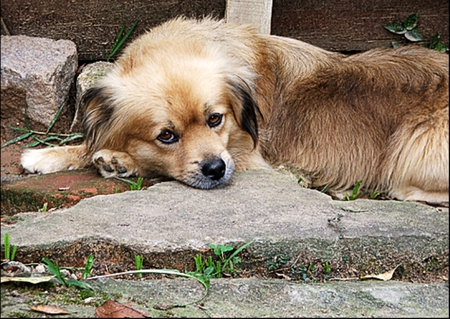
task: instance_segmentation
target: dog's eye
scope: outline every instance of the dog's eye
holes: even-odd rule
[[[162,142],[167,144],[174,143],[178,141],[178,137],[172,132],[168,130],[164,130],[158,135],[157,139]]]
[[[208,119],[208,123],[209,127],[215,127],[221,124],[223,116],[222,114],[214,113],[215,114],[211,114]]]

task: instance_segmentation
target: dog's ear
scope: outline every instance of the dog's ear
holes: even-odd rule
[[[250,84],[249,84],[241,78],[236,79],[229,82],[229,84],[232,94],[231,103],[236,119],[238,123],[245,131],[249,133],[254,143],[255,148],[258,140],[258,113],[262,118],[262,115],[254,97],[254,91]]]
[[[85,136],[85,140],[87,145],[88,154],[93,154],[97,149],[102,147],[104,137],[109,135],[108,132],[110,132],[112,116],[114,108],[104,87],[94,87],[87,90],[83,96],[81,105],[83,113],[84,114],[82,123]]]

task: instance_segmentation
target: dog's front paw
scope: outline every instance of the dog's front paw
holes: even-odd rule
[[[127,177],[136,176],[138,172],[138,168],[133,160],[127,153],[109,150],[102,150],[95,152],[92,158],[92,162],[97,168],[102,176],[106,178],[117,177]]]

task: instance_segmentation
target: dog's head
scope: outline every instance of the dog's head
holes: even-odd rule
[[[258,140],[258,129],[257,118],[259,110],[254,99],[253,84],[254,75],[250,70],[233,59],[220,55],[215,48],[202,47],[200,43],[178,43],[169,47],[162,47],[143,41],[140,46],[133,45],[117,62],[115,68],[85,95],[84,102],[86,109],[83,123],[88,147],[90,154],[101,149],[109,149],[127,152],[137,164],[141,175],[161,175],[171,177],[197,188],[208,189],[222,185],[230,179],[241,156],[245,156],[255,148]]]

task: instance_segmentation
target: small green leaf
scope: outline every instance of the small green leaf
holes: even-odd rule
[[[35,141],[33,142],[32,142],[24,146],[21,147],[24,148],[29,148],[34,147],[42,143],[39,141]]]
[[[46,142],[57,140],[58,140],[58,141],[62,139],[57,136],[49,136],[45,138],[44,137],[43,141]]]
[[[441,52],[447,52],[449,48],[440,42],[440,34],[438,31],[431,39],[429,44],[428,47],[428,48]]]
[[[76,286],[82,288],[86,288],[92,290],[94,290],[94,288],[90,285],[88,283],[75,280],[66,280],[66,284],[69,285]]]
[[[59,266],[57,260],[54,265],[49,259],[45,258],[42,258],[43,262],[46,263],[48,271],[52,274],[55,275],[59,282],[64,285],[67,286],[66,282],[62,275],[61,275]]]
[[[398,34],[403,34],[407,32],[407,30],[404,26],[402,21],[393,21],[389,23],[388,22],[385,26],[384,24],[384,28],[393,33]]]
[[[59,145],[62,145],[67,143],[76,139],[82,138],[85,136],[81,133],[74,133],[72,134],[66,138],[60,141]]]
[[[234,249],[233,246],[229,245],[225,245],[227,246],[222,246],[221,248],[222,252],[225,252],[230,251]]]
[[[125,28],[125,25],[123,25],[120,31],[115,40],[113,48],[109,54],[107,58],[107,60],[108,62],[120,48],[130,35],[131,33],[134,29],[139,21],[140,20],[136,20],[132,26],[129,30],[120,41],[120,38]]]
[[[88,257],[82,276],[82,279],[85,280],[89,277],[91,270],[93,266],[93,256],[91,253]]]
[[[407,31],[404,35],[407,40],[414,42],[423,41],[423,37],[418,29],[414,29]]]
[[[123,24],[120,30],[115,39],[113,46],[113,48],[116,48],[124,31],[126,26],[124,25]],[[108,56],[108,60],[110,57],[111,56]]]
[[[13,261],[14,261],[15,255],[17,251],[17,246],[12,246],[12,250],[10,260]]]
[[[419,17],[418,13],[414,13],[407,17],[403,23],[404,27],[408,30],[412,30],[417,26]]]
[[[28,133],[23,134],[7,142],[0,147],[2,148],[9,145],[17,142],[27,138],[32,135],[32,132],[28,132]]]
[[[441,43],[440,43],[433,49],[440,52],[448,52],[449,50],[449,48],[445,45]]]
[[[239,253],[253,242],[254,241],[251,241],[244,244],[234,251],[231,255],[224,263],[224,268],[221,270],[224,270],[226,265],[231,260]]]
[[[48,134],[58,118],[63,109],[66,104],[67,103],[63,102],[58,111],[50,123],[45,134]]]
[[[431,49],[435,49],[436,47],[440,42],[440,33],[438,32],[431,38],[430,43],[428,47]]]
[[[211,277],[214,272],[214,270],[215,270],[213,266],[211,266],[207,267],[204,271],[204,276],[209,277]]]
[[[38,209],[38,212],[47,212],[48,206],[48,202],[46,202],[44,203],[42,208]]]
[[[17,127],[9,126],[9,128],[10,128],[17,131],[27,132],[31,132],[33,130],[29,129],[25,129]]]
[[[4,236],[4,255],[5,259],[10,260],[10,237],[8,233],[5,233]]]
[[[143,259],[145,259],[141,256],[137,255],[135,255],[135,264],[136,270],[141,270],[143,265]],[[137,273],[137,276],[140,278],[142,278],[142,273]]]
[[[47,145],[49,146],[53,146],[52,144],[47,142],[47,139],[51,139],[51,137],[50,137],[43,139],[39,139],[38,137],[34,136],[33,135],[33,139],[34,139],[41,144]],[[26,146],[23,147],[26,148],[31,147],[30,144]],[[34,143],[33,141],[32,145]]]

